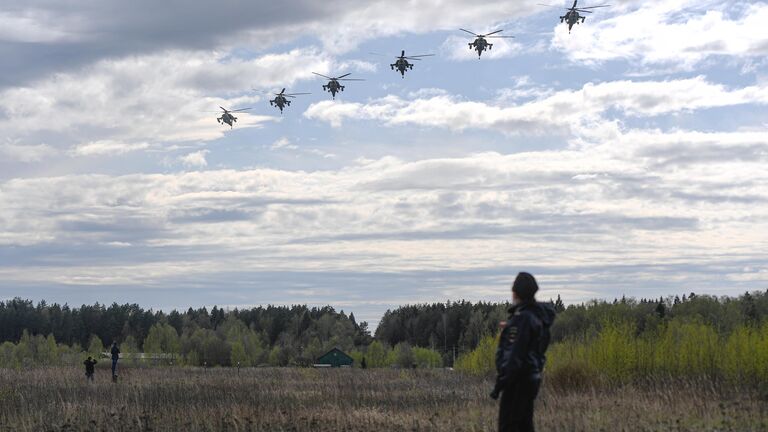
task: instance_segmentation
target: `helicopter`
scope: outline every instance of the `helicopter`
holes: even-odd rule
[[[560,23],[566,23],[568,26],[569,34],[571,31],[573,26],[581,21],[581,23],[585,23],[586,16],[579,15],[581,13],[594,13],[589,9],[593,9],[607,7],[611,5],[602,5],[578,8],[577,9],[577,4],[578,0],[574,0],[573,6],[570,8],[566,8],[567,12],[564,16],[560,16]],[[538,5],[543,6],[559,8],[560,7],[544,4],[540,4]]]
[[[344,78],[352,74],[348,73],[338,77],[334,78],[329,77],[318,73],[312,72],[314,74],[320,76],[329,80],[328,84],[323,85],[323,90],[331,93],[334,100],[337,92],[343,92],[346,86],[339,84],[339,81],[365,81],[362,79],[354,79]]]
[[[476,37],[475,41],[468,44],[470,50],[475,50],[478,54],[478,58],[479,60],[483,52],[483,51],[492,49],[493,45],[494,44],[488,43],[486,39],[491,38],[514,38],[514,36],[495,35],[505,30],[499,30],[483,35],[477,34],[468,30],[464,29],[459,29]]]
[[[217,118],[218,123],[220,124],[224,123],[230,125],[231,128],[233,128],[233,122],[237,122],[237,118],[231,113],[246,111],[252,108],[246,108],[234,110],[228,110],[220,106],[221,110],[223,110],[221,117]]]
[[[434,56],[434,54],[419,55],[411,56],[405,56],[405,52],[404,49],[401,53],[401,56],[397,57],[396,62],[390,65],[392,70],[396,70],[400,72],[403,78],[407,70],[413,70],[413,65],[407,61],[410,60],[418,61],[425,57]]]
[[[285,93],[286,89],[284,87],[281,92],[275,94],[275,99],[269,101],[270,105],[280,108],[281,114],[286,106],[290,106],[291,102],[292,101],[286,98],[293,98],[299,95],[307,95],[312,93],[303,93],[287,94]]]

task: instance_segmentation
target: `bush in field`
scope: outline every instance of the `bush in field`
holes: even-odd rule
[[[92,335],[90,339],[88,344],[87,353],[95,358],[100,357],[100,354],[104,352],[105,348],[102,340],[96,335]],[[20,343],[20,345],[25,345],[23,344]]]
[[[180,343],[179,336],[174,328],[167,324],[154,324],[151,328],[144,342],[143,348],[143,352],[148,353],[155,353],[178,354],[180,351]]]
[[[498,338],[490,336],[485,336],[479,343],[476,349],[460,356],[456,361],[454,365],[455,369],[478,375],[490,374],[495,373],[495,353],[498,342]]]
[[[388,363],[388,348],[378,341],[373,341],[368,347],[366,353],[366,360],[368,368],[380,368],[387,367],[391,364]]]
[[[443,360],[441,354],[434,350],[426,348],[415,347],[412,351],[415,365],[419,368],[431,368],[442,367]]]

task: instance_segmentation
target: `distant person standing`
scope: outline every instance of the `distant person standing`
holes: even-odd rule
[[[111,353],[112,367],[112,377],[115,381],[117,377],[117,367],[118,361],[120,357],[120,350],[116,341],[112,345],[110,353]]]
[[[85,374],[88,381],[92,382],[94,381],[95,365],[98,362],[90,356],[88,356],[88,357],[83,363],[85,366]]]
[[[509,310],[509,317],[502,331],[496,355],[497,378],[491,397],[496,400],[501,395],[499,410],[498,427],[499,432],[534,432],[534,402],[538,394],[545,362],[545,355],[550,339],[549,329],[555,319],[555,310],[551,305],[536,302],[535,295],[538,290],[538,284],[531,274],[523,272],[518,274],[512,287],[513,306]]]

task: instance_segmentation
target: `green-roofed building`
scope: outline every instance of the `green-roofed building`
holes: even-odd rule
[[[337,348],[335,348],[330,351],[317,359],[315,366],[318,367],[352,367],[354,359]]]

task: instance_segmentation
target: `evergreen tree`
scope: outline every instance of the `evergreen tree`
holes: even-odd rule
[[[560,295],[558,294],[557,298],[554,304],[555,311],[559,314],[565,311],[565,306],[563,301],[562,300]]]

